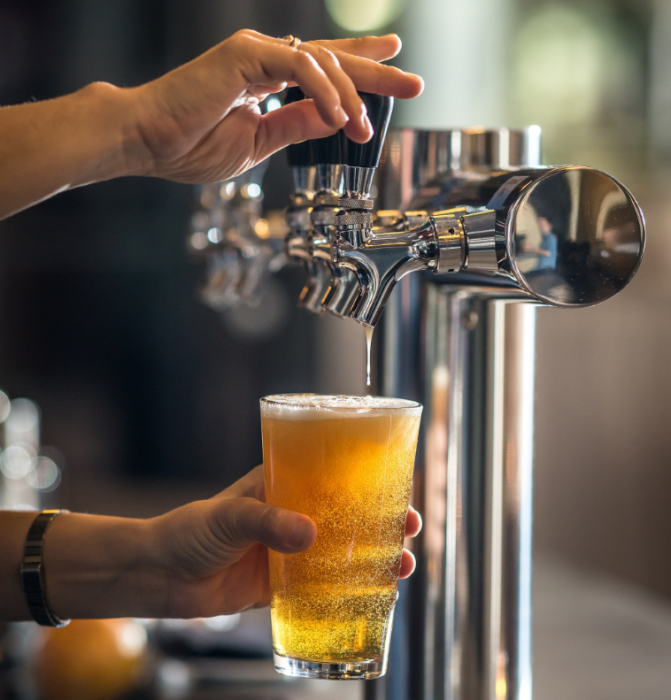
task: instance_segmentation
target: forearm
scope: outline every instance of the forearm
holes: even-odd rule
[[[78,514],[61,514],[49,525],[45,538],[43,567],[45,575],[47,600],[54,613],[61,618],[105,618],[130,616],[147,617],[161,616],[165,613],[168,591],[165,573],[155,564],[153,541],[153,521]],[[0,621],[31,620],[22,588],[19,571],[27,532],[36,514],[4,511],[0,515]]]
[[[0,219],[19,211],[63,191],[82,185],[125,175],[141,174],[142,168],[138,154],[132,90],[123,90],[107,84],[97,83],[88,86],[72,94],[53,100],[0,108]]]
[[[20,574],[20,568],[23,557],[24,547],[28,531],[37,514],[33,512],[9,511],[0,511],[0,621],[18,621],[31,619],[22,588]]]

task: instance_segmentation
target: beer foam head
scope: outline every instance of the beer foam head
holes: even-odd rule
[[[364,396],[330,395],[306,394],[282,394],[266,396],[261,401],[261,410],[263,416],[273,417],[285,419],[294,419],[306,420],[312,416],[316,419],[323,419],[329,417],[342,417],[353,414],[361,417],[379,415],[392,411],[408,415],[420,415],[423,407],[415,402],[403,399],[382,397]]]

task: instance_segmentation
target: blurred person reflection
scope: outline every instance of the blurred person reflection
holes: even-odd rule
[[[185,183],[205,183],[231,179],[291,143],[328,136],[342,128],[351,139],[362,144],[372,137],[372,127],[357,91],[375,92],[399,98],[414,98],[423,90],[422,78],[379,63],[398,54],[401,41],[394,35],[302,43],[294,37],[278,39],[244,29],[191,62],[145,85],[124,89],[100,82],[58,99],[0,108],[0,220],[67,189],[122,176],[135,175],[158,177]],[[166,617],[208,617],[269,604],[267,547],[287,554],[306,550],[316,541],[316,525],[305,515],[264,504],[263,469],[259,467],[210,500],[194,502],[151,520],[64,513],[54,518],[45,536],[43,567],[46,604],[57,618]],[[27,534],[35,518],[34,512],[0,511],[0,621],[30,620],[31,614],[19,575]],[[310,98],[261,115],[258,102],[288,86],[298,84]],[[410,508],[406,522],[406,535],[415,536],[422,525],[418,514]],[[399,571],[404,578],[415,568],[411,552],[404,550]]]
[[[553,227],[549,220],[544,216],[538,216],[537,220],[540,229],[541,237],[541,241],[537,248],[526,242],[523,245],[523,252],[539,256],[535,266],[535,271],[546,270],[555,270],[557,263],[558,242],[557,237],[553,231]]]

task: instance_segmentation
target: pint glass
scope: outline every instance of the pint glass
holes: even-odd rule
[[[272,624],[275,668],[286,675],[331,679],[373,679],[384,674],[396,598],[406,516],[422,407],[416,403],[395,398],[295,395],[272,395],[261,400],[266,502],[308,515],[318,525],[317,542],[305,553],[285,555],[269,551]]]

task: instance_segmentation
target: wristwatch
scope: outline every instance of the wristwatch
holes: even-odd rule
[[[43,563],[43,550],[46,531],[53,520],[62,513],[70,512],[61,508],[61,510],[46,510],[41,512],[32,523],[27,535],[24,552],[24,556],[20,571],[24,591],[28,607],[33,618],[40,625],[60,628],[66,626],[71,621],[61,619],[51,610],[46,597],[45,573]]]

